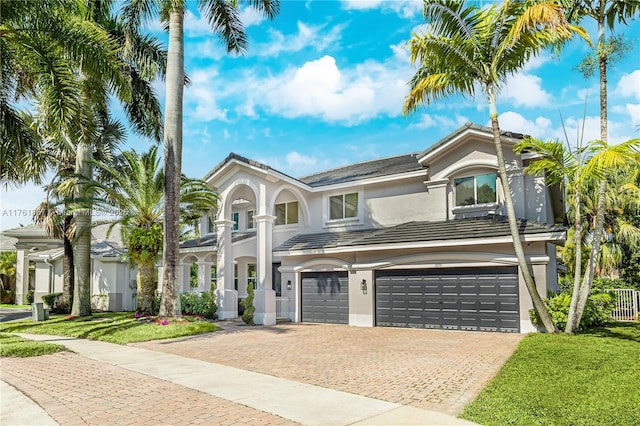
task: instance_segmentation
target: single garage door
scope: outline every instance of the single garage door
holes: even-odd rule
[[[376,272],[376,324],[381,326],[513,332],[519,332],[518,276],[516,267],[498,267],[496,268],[453,268],[420,270],[380,271]]]
[[[302,302],[301,316],[303,322],[331,323],[348,324],[348,276],[346,272],[325,272],[321,273],[302,273],[302,292],[301,296]]]

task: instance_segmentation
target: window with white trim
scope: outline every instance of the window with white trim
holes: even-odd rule
[[[255,214],[255,210],[248,210],[247,213],[247,226],[246,224],[247,229],[254,229],[255,227],[255,220],[254,218]]]
[[[354,193],[342,194],[329,197],[329,204],[330,220],[334,220],[352,218],[358,217],[358,192]]]
[[[496,178],[496,172],[487,174],[458,178],[454,179],[455,201],[455,206],[466,206],[497,203]]]
[[[276,217],[275,221],[275,225],[298,224],[298,204],[297,200],[292,202],[280,203],[275,205],[275,210],[274,214]]]
[[[237,212],[233,212],[232,215],[232,219],[234,223],[233,226],[232,230],[236,232],[239,228],[239,213]]]

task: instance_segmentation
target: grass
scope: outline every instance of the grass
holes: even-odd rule
[[[0,308],[5,308],[24,309],[31,309],[31,305],[25,304],[26,305],[12,304],[0,304]]]
[[[572,336],[560,335],[535,334],[525,337],[514,354],[494,379],[480,394],[477,399],[466,407],[461,417],[485,425],[640,425],[640,323],[617,323],[607,327]]]
[[[134,319],[131,313],[102,313],[87,317],[67,319],[63,316],[52,316],[50,320],[36,323],[31,320],[9,322],[0,325],[0,332],[13,333],[48,334],[89,339],[122,344],[152,340],[174,338],[216,331],[218,330],[217,326],[210,322],[197,320],[187,317],[186,322],[182,323],[164,325]]]
[[[0,333],[0,357],[30,357],[43,355],[67,350],[62,346],[44,342],[39,342],[27,340],[7,333]]]

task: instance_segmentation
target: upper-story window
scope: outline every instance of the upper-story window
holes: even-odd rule
[[[455,206],[468,206],[473,205],[494,203],[497,201],[496,182],[496,173],[485,174],[454,179],[455,197]]]
[[[232,219],[234,223],[233,226],[232,230],[236,232],[239,228],[239,213],[237,212],[233,212],[232,215]]]
[[[255,214],[255,210],[248,210],[247,213],[247,229],[254,229],[255,227],[255,220],[254,218]]]
[[[275,225],[298,224],[298,204],[297,200],[292,202],[280,203],[275,205]]]
[[[347,194],[343,194],[329,197],[329,201],[330,219],[333,220],[339,219],[354,218],[358,216],[358,193],[351,193]]]

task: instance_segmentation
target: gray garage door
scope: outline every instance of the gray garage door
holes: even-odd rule
[[[303,322],[333,323],[348,324],[348,277],[346,272],[336,272],[326,273],[302,273],[302,305],[301,314]]]
[[[497,268],[455,268],[420,270],[380,271],[376,273],[376,324],[380,326],[451,329],[488,331],[519,332],[518,277],[516,267],[501,267]]]

